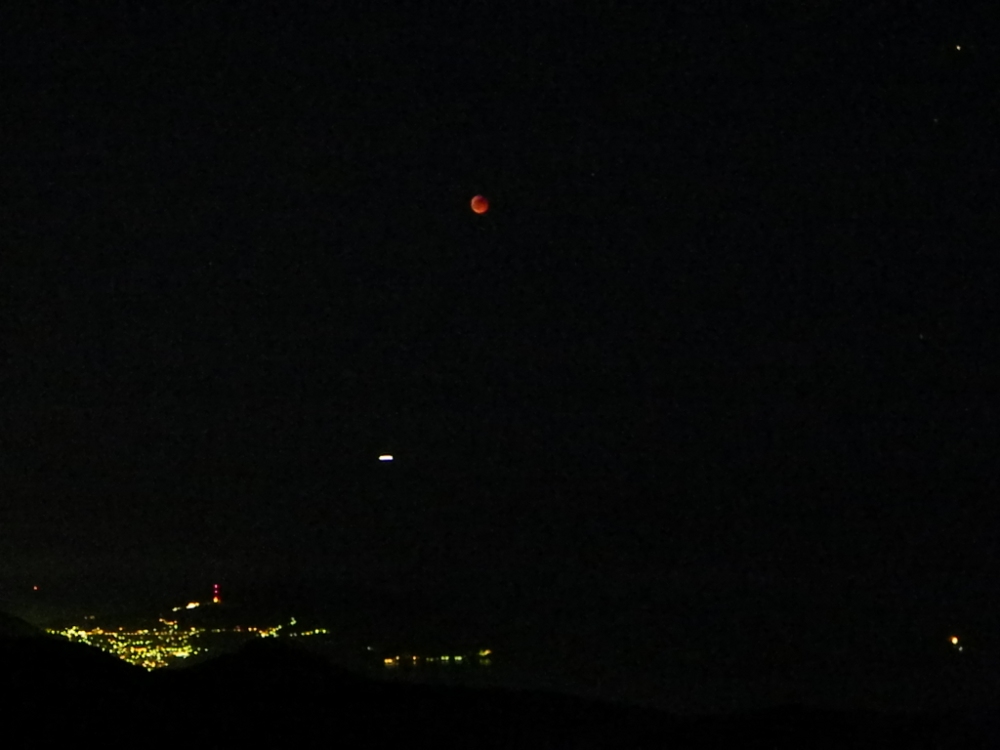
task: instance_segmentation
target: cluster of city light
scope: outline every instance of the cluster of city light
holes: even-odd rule
[[[278,637],[278,632],[282,629],[283,625],[279,625],[267,628],[249,628],[250,632],[256,632],[257,635],[262,638],[274,637]]]
[[[288,637],[303,637],[317,635],[324,635],[330,632],[325,628],[315,628],[315,629],[307,631],[300,632],[287,634]]]
[[[472,663],[478,656],[478,665],[483,666],[490,666],[492,662],[490,658],[492,651],[488,649],[481,649],[477,654],[428,656],[423,656],[411,654],[403,654],[384,658],[383,662],[386,667],[391,668],[398,667],[402,665],[411,666],[430,663],[457,664]]]
[[[219,634],[238,633],[262,638],[277,637],[284,625],[268,627],[241,626],[208,629],[192,627],[182,629],[176,621],[161,619],[157,627],[128,630],[123,628],[109,630],[98,627],[87,629],[76,626],[51,630],[49,632],[105,651],[133,664],[152,670],[167,666],[179,659],[186,659],[194,655],[207,652],[208,648],[194,642],[205,633]],[[316,628],[308,631],[285,633],[286,637],[304,637],[329,634],[326,628]]]
[[[74,626],[59,630],[49,631],[73,641],[99,648],[133,664],[152,670],[166,666],[175,660],[188,658],[205,650],[192,642],[205,630],[193,627],[181,629],[177,622],[160,619],[158,627],[129,630],[122,628],[107,630],[97,627],[88,630]]]
[[[50,633],[106,651],[126,661],[151,670],[167,666],[178,659],[184,659],[209,650],[205,645],[195,645],[194,640],[205,634],[244,634],[264,638],[276,638],[285,625],[281,624],[270,627],[240,626],[207,629],[194,627],[180,628],[177,622],[161,618],[157,627],[127,630],[123,627],[107,630],[99,627],[83,628],[74,625],[61,629],[49,629]],[[311,630],[283,633],[288,637],[304,637],[329,634],[326,628],[315,628]],[[201,601],[191,601],[186,604],[171,608],[173,612],[196,609],[204,605]],[[219,583],[213,585],[211,604],[217,605],[222,603]],[[288,625],[295,626],[297,622],[295,617],[291,617]],[[86,616],[86,620],[93,620],[95,616]]]

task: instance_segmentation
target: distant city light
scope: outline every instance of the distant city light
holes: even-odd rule
[[[179,627],[179,622],[160,618],[158,625],[128,630],[121,627],[113,631],[95,627],[88,629],[72,626],[60,630],[48,629],[49,633],[61,635],[69,640],[79,642],[102,649],[124,660],[151,670],[167,666],[177,659],[186,659],[197,654],[209,652],[210,648],[199,641],[207,634],[232,633],[253,633],[260,637],[277,637],[281,626],[266,628],[238,626],[208,630],[192,626],[187,629]],[[312,630],[288,634],[295,637],[305,637],[329,634],[326,628],[316,628]]]
[[[958,637],[956,636],[951,636],[950,641],[953,645],[957,645],[959,641]]]
[[[213,603],[221,603],[221,597],[218,583],[213,584]]]
[[[405,653],[392,656],[384,657],[383,662],[386,667],[395,668],[407,665],[413,668],[417,668],[424,664],[459,665],[463,665],[470,662],[474,659],[474,654],[447,654],[435,656],[422,655],[409,653]],[[480,657],[477,664],[481,667],[491,666],[491,659]]]
[[[279,624],[279,625],[269,628],[261,628],[255,629],[260,638],[278,637],[278,633],[284,626]],[[254,628],[250,629],[254,631]]]
[[[378,460],[382,462],[393,462],[393,455],[389,454],[383,454],[378,456]]]
[[[185,607],[185,609],[189,609],[188,610],[196,608],[200,606],[200,602],[189,602]]]

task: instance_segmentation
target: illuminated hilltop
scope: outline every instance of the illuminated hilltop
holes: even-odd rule
[[[141,624],[113,625],[98,623],[95,616],[87,616],[83,624],[76,623],[49,629],[49,633],[108,652],[128,662],[151,670],[177,665],[197,656],[222,648],[236,646],[253,639],[275,637],[280,633],[290,637],[305,637],[327,634],[325,628],[299,628],[294,616],[285,622],[263,625],[240,621],[241,611],[223,607],[219,586],[215,583],[211,600],[207,602],[193,601],[172,607],[169,616],[162,616]]]

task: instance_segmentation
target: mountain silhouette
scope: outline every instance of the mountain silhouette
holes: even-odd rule
[[[99,736],[107,742],[130,743],[147,740],[152,727],[204,744],[223,746],[284,744],[296,741],[324,741],[347,747],[379,747],[391,743],[433,742],[436,747],[517,748],[534,747],[612,748],[807,747],[978,747],[999,736],[996,718],[941,714],[895,715],[836,712],[792,706],[743,715],[679,718],[650,709],[541,692],[458,688],[382,682],[349,673],[302,649],[279,639],[257,639],[238,651],[185,669],[149,673],[88,646],[40,636],[0,637],[0,674],[9,733],[23,730],[36,740]]]
[[[21,619],[13,615],[0,611],[0,638],[38,637],[45,634],[41,630]]]

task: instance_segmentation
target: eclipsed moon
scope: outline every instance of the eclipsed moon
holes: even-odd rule
[[[471,199],[471,207],[474,212],[478,214],[483,214],[489,209],[489,201],[483,195],[477,195]]]

